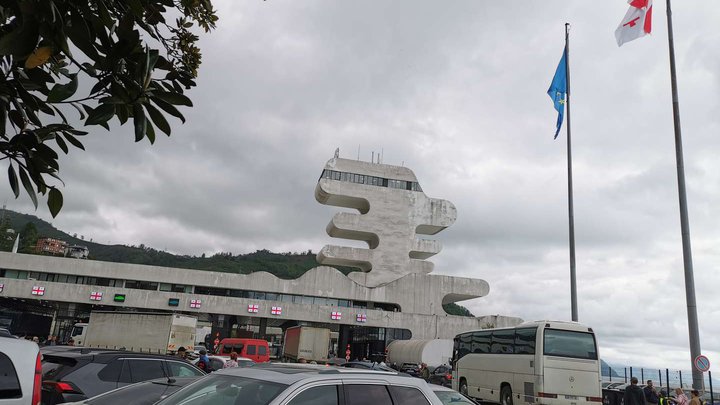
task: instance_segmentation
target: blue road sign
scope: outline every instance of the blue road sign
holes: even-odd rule
[[[709,359],[705,356],[704,355],[700,355],[696,357],[694,361],[694,365],[698,371],[705,372],[707,372],[710,368],[710,363]]]

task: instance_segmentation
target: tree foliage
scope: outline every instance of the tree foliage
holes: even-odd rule
[[[192,106],[192,101],[183,93],[194,86],[202,55],[196,44],[199,38],[190,31],[196,24],[206,32],[214,29],[217,18],[209,0],[0,0],[0,132],[0,160],[9,160],[8,181],[13,192],[18,198],[21,185],[37,207],[37,194],[47,195],[48,208],[55,217],[63,205],[63,198],[58,186],[61,182],[58,150],[68,155],[70,147],[85,149],[79,139],[88,131],[76,127],[102,126],[109,131],[109,121],[115,117],[121,125],[132,120],[136,142],[146,138],[154,144],[157,129],[169,136],[172,131],[167,117],[171,116],[185,122],[179,106]],[[78,95],[80,87],[90,90]],[[82,124],[74,125],[78,117]]]

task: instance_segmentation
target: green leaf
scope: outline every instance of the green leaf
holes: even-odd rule
[[[85,150],[84,147],[80,141],[78,140],[72,135],[68,133],[64,133],[66,140],[78,149]]]
[[[156,105],[169,114],[178,118],[185,124],[185,119],[183,115],[172,105],[156,97],[149,97]]]
[[[151,144],[154,144],[155,138],[156,140],[155,132],[154,128],[151,122],[149,121],[150,120],[146,121],[146,135]]]
[[[115,114],[115,106],[112,104],[101,104],[91,112],[85,122],[85,125],[101,125],[107,123]]]
[[[15,171],[13,166],[9,163],[8,172],[8,176],[11,187],[16,198],[18,198],[20,193],[18,179]]]
[[[58,133],[55,139],[55,140],[58,145],[65,154],[67,154],[69,153],[69,149],[65,141],[63,140],[61,135],[59,134]]]
[[[19,169],[20,173],[20,177],[23,185],[26,191],[30,197],[36,209],[38,205],[36,193],[31,181],[27,173],[24,168],[20,167]]]
[[[143,139],[145,135],[147,122],[146,123],[146,118],[141,104],[135,104],[133,107],[133,117],[135,132],[135,141],[138,142]]]
[[[61,192],[56,188],[50,188],[49,192],[47,204],[51,214],[53,218],[57,216],[63,205],[63,197]]]
[[[162,100],[174,105],[182,105],[191,107],[193,106],[192,101],[185,95],[178,93],[162,92],[158,92],[153,94]]]
[[[161,112],[153,106],[149,104],[145,104],[144,107],[148,112],[152,120],[157,127],[164,133],[170,137],[171,129],[169,124]]]
[[[48,103],[57,103],[65,100],[74,95],[78,88],[78,84],[77,75],[71,75],[71,81],[65,84],[57,84],[53,87],[48,95],[47,100]]]

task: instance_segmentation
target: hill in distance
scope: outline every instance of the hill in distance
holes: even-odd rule
[[[315,254],[311,251],[300,253],[275,253],[264,249],[251,253],[235,255],[223,252],[208,256],[204,254],[200,256],[177,255],[145,246],[108,245],[97,243],[70,235],[54,227],[49,223],[33,215],[25,214],[6,209],[0,216],[0,231],[5,232],[7,226],[20,233],[31,223],[37,231],[36,237],[46,237],[60,239],[71,245],[87,246],[90,252],[88,260],[95,260],[112,262],[148,265],[243,274],[248,274],[258,271],[265,271],[283,279],[296,279],[307,271],[318,266]],[[448,314],[462,316],[475,316],[466,308],[455,303],[442,306]],[[337,267],[344,275],[356,269],[346,267]],[[10,251],[13,243],[3,245],[1,250]],[[35,241],[26,241],[34,245]],[[34,253],[27,249],[25,253]]]

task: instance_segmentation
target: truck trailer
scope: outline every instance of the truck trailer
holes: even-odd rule
[[[401,365],[406,363],[419,364],[424,363],[429,366],[437,366],[445,364],[449,364],[453,351],[453,340],[447,339],[438,339],[428,340],[413,339],[409,340],[396,340],[390,343],[387,347],[387,362]]]
[[[195,341],[197,318],[180,314],[107,311],[92,311],[88,324],[76,324],[73,333],[73,338],[78,346],[102,348],[121,349],[138,352],[155,353],[163,354],[176,352],[179,347],[193,348]]]
[[[330,330],[325,328],[319,328],[304,326],[297,326],[286,329],[284,337],[283,350],[283,357],[287,359],[298,361],[299,359],[303,359],[307,361],[327,362],[330,344]]]

